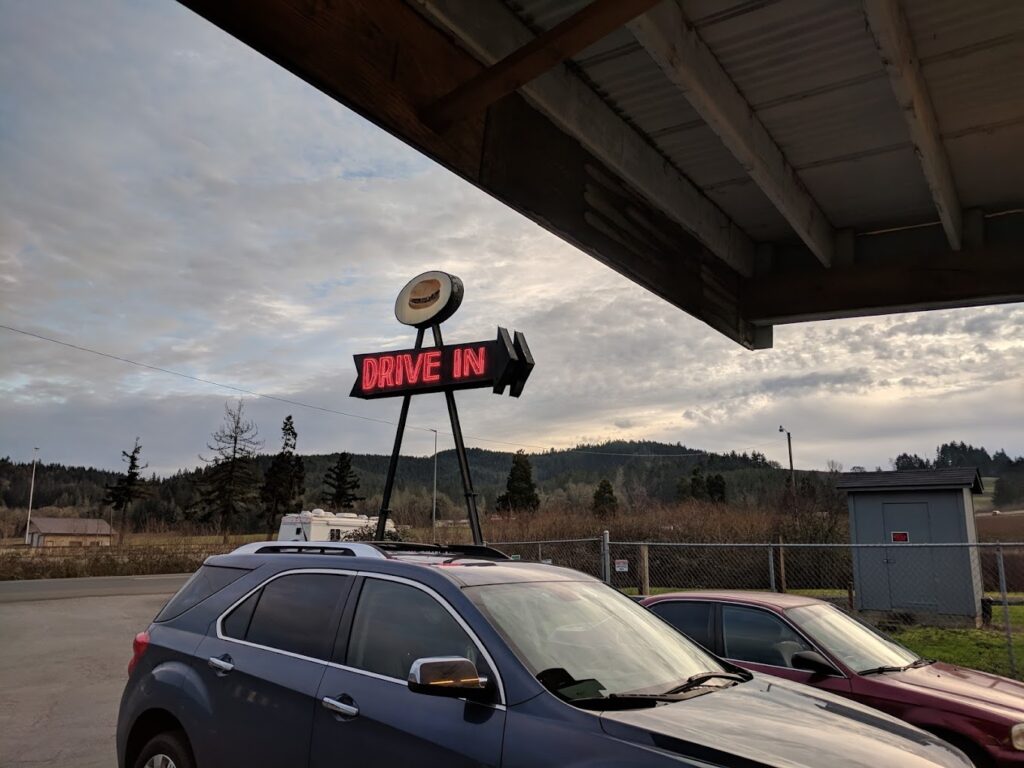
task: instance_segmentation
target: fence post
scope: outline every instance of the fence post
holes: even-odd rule
[[[779,565],[780,587],[779,591],[783,593],[787,591],[785,564],[785,553],[782,535],[779,538]]]
[[[639,563],[640,585],[640,595],[650,595],[649,551],[649,548],[647,544],[639,544]]]
[[[1003,549],[1000,544],[996,549],[997,553],[999,584],[1003,609],[1004,623],[1007,645],[1007,649],[1011,676],[1016,677],[1017,673],[1015,656],[1012,637],[1012,632],[1007,592],[1007,586],[1003,553]]]
[[[603,530],[601,540],[601,569],[603,580],[610,585],[612,580],[611,574],[610,551],[610,535],[608,530]]]
[[[770,591],[775,592],[776,588],[775,568],[774,561],[774,547],[770,544],[767,549],[768,551],[768,567]]]
[[[542,543],[538,541],[537,546],[537,562],[539,563],[543,561],[542,552]]]

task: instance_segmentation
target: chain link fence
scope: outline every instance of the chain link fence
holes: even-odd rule
[[[605,537],[573,540],[494,543],[497,548],[521,559],[563,565],[596,576],[628,594],[645,595],[694,590],[752,590],[782,592],[821,599],[868,621],[923,655],[1020,678],[1024,668],[1022,650],[1024,634],[1024,543],[982,544],[847,544],[614,542]]]

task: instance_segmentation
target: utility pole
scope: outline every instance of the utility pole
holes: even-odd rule
[[[796,493],[795,474],[793,462],[792,446],[791,433],[785,429],[781,424],[779,427],[779,433],[785,433],[787,438],[791,479],[791,490],[793,498],[794,510],[796,505]]]
[[[434,452],[433,483],[432,521],[432,541],[436,543],[436,523],[437,501],[437,461],[438,455],[437,451],[438,429],[430,429],[434,434]]]
[[[34,483],[39,447],[34,447],[32,470],[30,486],[30,493],[27,518],[26,522],[25,541],[26,546],[30,543],[30,537],[29,530],[31,519],[31,514],[33,505],[34,489]]]

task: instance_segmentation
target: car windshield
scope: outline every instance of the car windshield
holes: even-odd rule
[[[846,614],[834,606],[825,604],[815,604],[788,609],[786,613],[801,629],[851,669],[860,672],[886,667],[903,667],[919,661],[920,657],[881,634],[876,630]]]
[[[546,687],[567,701],[589,699],[626,694],[663,694],[701,673],[726,671],[717,660],[628,597],[603,584],[587,582],[532,582],[488,585],[465,590],[522,661]]]

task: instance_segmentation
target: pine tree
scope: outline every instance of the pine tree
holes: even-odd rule
[[[718,503],[724,503],[726,498],[726,481],[722,474],[715,474],[707,476],[706,484],[708,497],[710,501]]]
[[[618,506],[618,502],[611,484],[608,479],[602,479],[595,490],[593,497],[592,510],[595,515],[600,518],[605,518],[613,516],[617,512]]]
[[[140,479],[141,471],[148,468],[148,464],[140,466],[139,457],[142,447],[137,436],[133,448],[130,452],[122,450],[122,461],[129,463],[125,474],[119,476],[114,484],[105,486],[106,494],[102,503],[110,505],[113,511],[120,513],[120,525],[118,529],[118,542],[122,541],[127,523],[128,511],[134,501],[144,496],[144,488]]]
[[[274,458],[265,476],[261,492],[266,529],[269,537],[273,537],[277,526],[279,516],[300,511],[303,496],[305,492],[305,468],[301,456],[296,455],[297,435],[291,415],[288,415],[282,424],[282,449]]]
[[[344,453],[339,454],[336,464],[329,469],[325,479],[326,490],[323,497],[325,502],[335,509],[343,509],[352,508],[355,502],[364,500],[364,497],[358,496],[357,492],[360,486],[360,481],[351,466],[351,454]]]
[[[218,518],[223,542],[227,544],[230,531],[237,517],[255,508],[258,496],[258,481],[253,460],[263,444],[258,438],[258,429],[254,422],[246,420],[243,415],[244,403],[240,400],[235,408],[225,404],[224,424],[212,435],[213,441],[206,446],[214,453],[210,458],[199,457],[210,466],[204,473],[200,495],[200,504],[207,514]]]
[[[707,500],[708,496],[707,485],[702,469],[698,466],[693,468],[690,481],[690,491],[693,498],[699,500]]]
[[[691,482],[690,478],[684,475],[678,481],[676,487],[676,499],[679,503],[685,501],[691,498]]]
[[[540,506],[540,501],[532,475],[532,467],[529,460],[524,451],[520,450],[513,456],[512,463],[506,485],[506,491],[496,499],[497,508],[509,511],[534,511]]]

